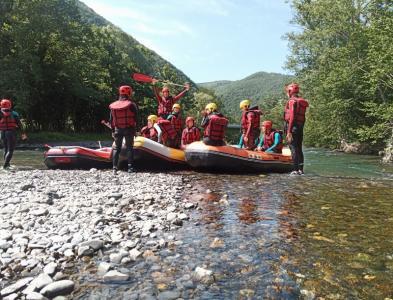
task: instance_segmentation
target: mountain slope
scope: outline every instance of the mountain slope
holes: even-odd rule
[[[142,121],[147,115],[156,111],[157,102],[155,102],[150,84],[135,83],[130,77],[131,73],[138,72],[179,83],[191,81],[186,75],[170,63],[100,16],[84,4],[76,0],[40,0],[38,1],[0,1],[0,97],[12,99],[16,108],[22,115],[29,129],[36,130],[65,131],[92,131],[103,130],[100,121],[108,116],[108,105],[117,95],[117,89],[120,85],[128,84],[133,86],[136,100],[140,109]],[[189,92],[181,101],[186,109],[194,106]]]
[[[243,79],[235,81],[226,81],[228,80],[202,83],[198,83],[199,86],[213,90],[218,97],[222,98],[225,104],[226,113],[231,116],[235,116],[239,115],[239,102],[245,99],[251,99],[253,104],[257,104],[266,109],[270,109],[278,102],[274,100],[284,96],[284,85],[291,81],[293,77],[292,76],[275,73],[258,72]]]

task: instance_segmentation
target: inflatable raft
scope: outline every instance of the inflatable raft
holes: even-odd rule
[[[105,147],[97,149],[93,149],[77,146],[60,146],[58,147],[49,147],[49,150],[44,153],[45,158],[44,162],[47,167],[51,169],[75,169],[98,168],[112,168],[112,147]],[[146,138],[142,137],[136,137],[134,141],[134,163],[137,168],[171,169],[178,168],[183,168],[187,167],[185,159],[185,154],[183,150],[170,148]],[[121,152],[119,161],[120,167],[125,167],[127,161],[125,148],[123,147]]]
[[[210,146],[206,145],[202,142],[194,142],[186,147],[185,154],[187,163],[194,168],[204,170],[238,172],[276,172],[280,173],[292,171],[293,165],[290,151],[288,148],[284,148],[282,154],[269,153],[256,151],[251,151],[230,146]]]

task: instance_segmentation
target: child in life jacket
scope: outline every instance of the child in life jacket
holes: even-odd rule
[[[141,131],[141,136],[152,140],[157,142],[158,140],[158,134],[157,129],[153,126],[157,123],[158,117],[155,115],[149,115],[147,119],[147,125],[142,128]]]
[[[283,144],[282,133],[281,131],[272,128],[272,121],[264,121],[262,124],[262,137],[257,149],[259,151],[264,151],[272,153],[282,153]]]
[[[199,141],[200,139],[200,130],[195,125],[195,121],[193,117],[187,117],[186,120],[186,128],[183,130],[181,140],[181,149],[185,149],[186,145],[193,143],[191,142]]]

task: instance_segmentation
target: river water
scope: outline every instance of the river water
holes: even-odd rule
[[[351,155],[316,149],[306,149],[306,176],[291,176],[284,174],[238,175],[225,175],[189,172],[181,172],[183,176],[192,180],[193,188],[185,192],[184,197],[198,204],[199,208],[193,214],[188,222],[175,233],[178,242],[160,252],[160,261],[149,264],[131,264],[127,267],[134,276],[129,283],[120,285],[104,284],[94,272],[81,272],[81,291],[77,297],[85,299],[111,298],[116,299],[128,299],[127,295],[137,296],[136,291],[151,289],[154,295],[159,295],[160,291],[180,291],[183,298],[213,299],[311,299],[319,297],[326,299],[393,299],[393,167],[380,165],[378,157],[371,156]],[[18,168],[43,168],[42,153],[17,151],[13,161]],[[184,284],[197,266],[213,271],[214,279],[210,282]],[[168,280],[157,282],[157,270]]]

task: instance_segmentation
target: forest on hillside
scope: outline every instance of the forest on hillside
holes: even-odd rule
[[[351,142],[360,141],[380,150],[389,142],[393,135],[393,2],[389,0],[346,0],[333,2],[329,0],[293,0],[292,4],[294,12],[293,23],[302,30],[287,34],[291,53],[286,65],[295,75],[301,85],[303,96],[309,100],[311,105],[305,130],[305,140],[308,145],[336,147],[343,141]]]
[[[135,90],[135,96],[141,112],[141,119],[156,111],[156,105],[150,85],[135,83],[129,76],[135,71],[179,83],[192,82],[189,78],[171,64],[95,13],[81,2],[74,0],[37,0],[33,1],[11,0],[0,2],[0,97],[12,99],[16,109],[22,116],[29,130],[71,131],[81,132],[102,130],[100,120],[108,117],[108,104],[117,97],[117,88],[123,84],[131,84]],[[191,99],[198,90],[194,87],[187,96],[181,99],[185,109],[190,111],[197,107]],[[181,90],[177,88],[171,91],[175,93]]]

